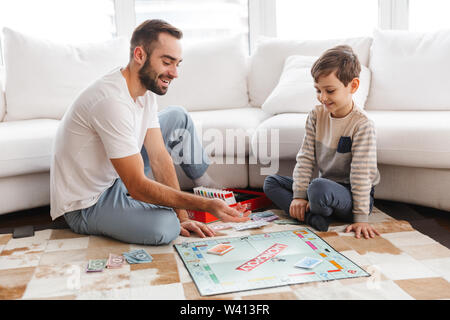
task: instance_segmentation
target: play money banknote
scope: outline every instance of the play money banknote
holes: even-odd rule
[[[117,255],[110,253],[107,262],[106,267],[109,268],[121,268],[125,261],[125,258],[121,255]]]
[[[89,272],[102,272],[106,265],[107,261],[106,259],[98,259],[96,260],[89,260],[88,265],[86,271]]]
[[[146,263],[150,262],[153,260],[152,256],[147,253],[144,249],[139,249],[123,253],[123,255],[129,264]]]

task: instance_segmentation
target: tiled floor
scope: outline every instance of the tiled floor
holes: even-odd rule
[[[193,299],[280,300],[297,299],[427,299],[450,299],[450,250],[427,236],[412,228],[408,222],[395,220],[376,209],[370,219],[382,236],[371,239],[356,239],[353,234],[344,233],[345,225],[333,224],[328,232],[319,232],[320,236],[337,250],[371,274],[368,278],[345,279],[326,282],[316,282],[208,296],[201,296],[184,265],[172,245],[160,246],[141,246],[129,244],[102,237],[78,235],[67,229],[45,230],[37,231],[33,237],[13,239],[10,234],[0,235],[0,299],[161,299],[176,300]],[[109,253],[118,254],[143,247],[153,256],[153,262],[137,265],[125,265],[119,269],[107,269],[99,273],[85,273],[87,260],[108,257]],[[300,226],[270,224],[262,229],[238,232],[240,236],[259,233],[292,230]],[[219,237],[237,236],[236,231],[224,229]],[[180,236],[174,243],[197,240]],[[282,214],[279,210],[273,211]]]
[[[404,220],[409,222],[413,228],[430,237],[450,249],[450,212],[415,205],[383,200],[375,200],[375,206],[392,217],[397,220]],[[11,233],[14,227],[26,225],[31,225],[35,226],[35,230],[41,230],[46,229],[49,225],[53,228],[65,228],[65,221],[62,219],[52,223],[49,213],[49,206],[44,207],[1,215],[0,216],[0,234]]]

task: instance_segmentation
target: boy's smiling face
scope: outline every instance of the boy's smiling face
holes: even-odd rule
[[[344,117],[350,113],[353,107],[352,96],[355,93],[359,86],[359,79],[355,78],[345,86],[336,76],[334,71],[329,74],[320,76],[314,85],[317,94],[317,98],[321,104],[323,104],[332,115],[333,117],[338,118]]]

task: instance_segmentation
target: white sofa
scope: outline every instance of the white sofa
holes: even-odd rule
[[[250,57],[246,52],[246,45],[242,38],[234,37],[184,46],[184,60],[179,70],[180,78],[174,81],[166,96],[158,97],[160,108],[170,105],[182,105],[187,109],[195,122],[213,162],[209,172],[222,186],[243,188],[250,187],[261,188],[267,173],[292,174],[296,155],[302,142],[307,112],[312,108],[311,99],[312,79],[307,78],[308,64],[296,64],[289,70],[288,57],[296,56],[299,61],[315,60],[304,56],[318,57],[325,49],[344,43],[352,46],[369,73],[361,81],[361,90],[367,90],[360,98],[377,129],[378,162],[382,182],[376,187],[375,198],[423,205],[450,211],[450,105],[448,97],[450,63],[446,59],[450,51],[450,30],[422,35],[404,32],[386,32],[376,31],[372,37],[315,41],[292,41],[262,38],[256,50]],[[124,39],[75,47],[33,38],[8,29],[4,31],[3,42],[5,65],[1,70],[0,121],[0,214],[49,204],[49,168],[54,136],[60,119],[78,93],[88,84],[117,65],[126,65],[129,44]],[[301,96],[286,97],[286,82],[290,76],[304,78],[304,83],[299,84]],[[177,166],[182,189],[191,188],[192,184]]]

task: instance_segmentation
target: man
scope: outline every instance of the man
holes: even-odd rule
[[[171,81],[178,76],[177,69],[181,61],[181,31],[161,20],[147,20],[134,30],[131,41],[129,63],[125,69],[117,68],[88,87],[76,100],[63,118],[57,132],[51,166],[51,215],[53,220],[63,215],[71,229],[77,233],[108,236],[125,242],[150,245],[167,244],[180,235],[189,236],[191,231],[202,237],[214,235],[214,231],[202,223],[188,219],[186,209],[208,211],[224,221],[242,222],[248,220],[248,213],[242,205],[233,210],[221,200],[205,198],[181,191],[169,152],[182,145],[179,155],[186,149],[192,153],[190,158],[203,160],[199,164],[182,162],[181,167],[196,185],[207,184],[212,181],[207,174],[208,159],[201,146],[191,119],[182,107],[169,107],[158,113],[155,93],[161,95],[166,93]],[[190,142],[177,134],[180,130],[188,133]],[[147,178],[150,168],[156,181]],[[201,152],[200,158],[195,152]]]

